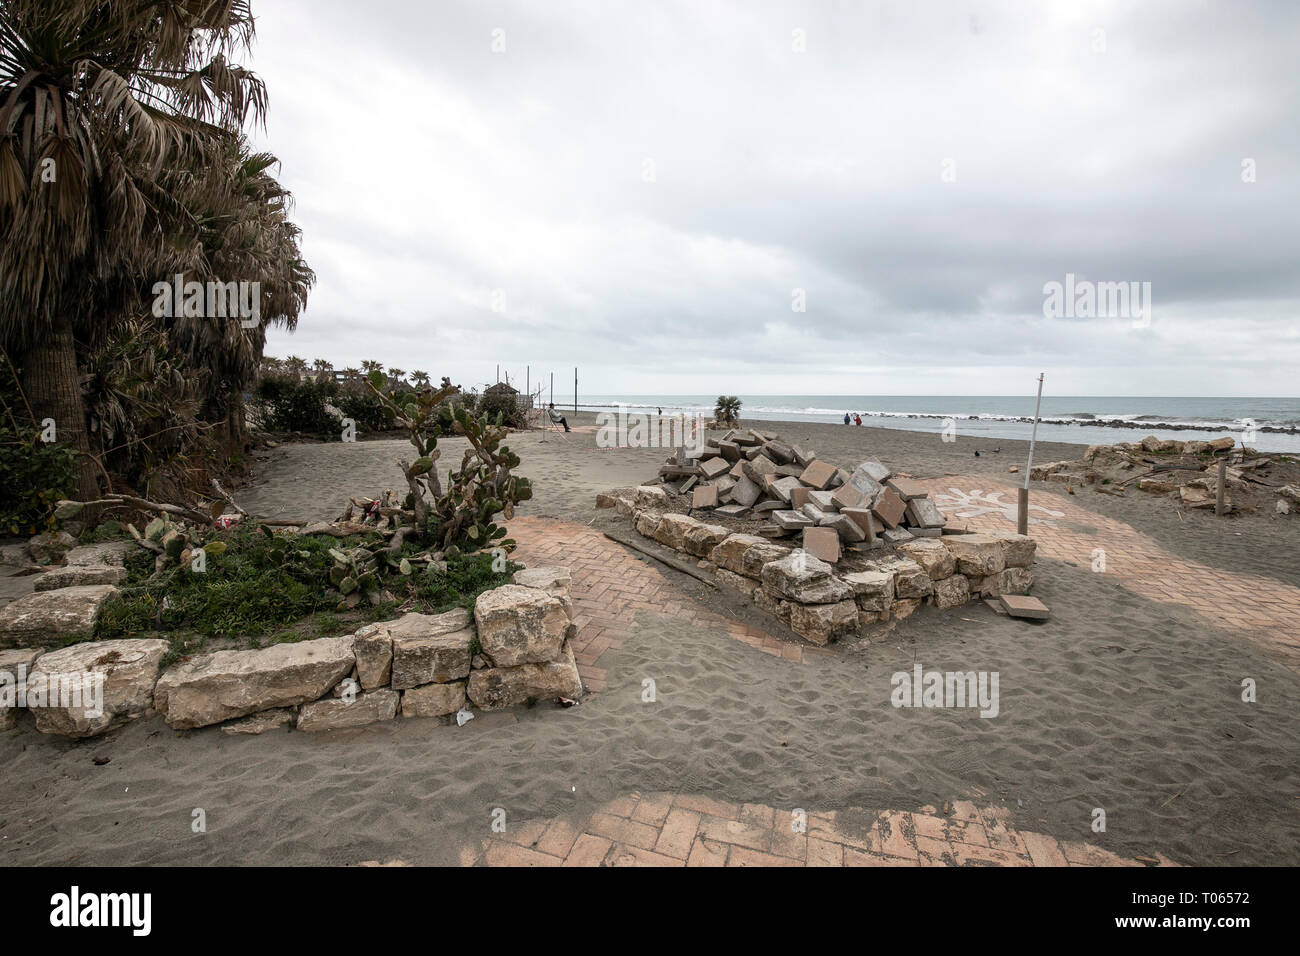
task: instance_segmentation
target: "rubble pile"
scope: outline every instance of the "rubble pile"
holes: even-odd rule
[[[1221,462],[1225,467],[1225,505],[1227,510],[1254,511],[1274,498],[1273,509],[1277,514],[1287,514],[1300,505],[1300,466],[1289,456],[1262,455],[1225,437],[1210,441],[1178,441],[1148,436],[1139,442],[1089,446],[1082,460],[1057,462],[1032,466],[1030,479],[1092,487],[1098,492],[1121,496],[1133,488],[1146,493],[1172,496],[1185,508],[1214,510],[1218,493],[1218,470]]]
[[[1029,537],[1007,532],[975,535],[948,523],[920,483],[868,459],[849,472],[769,433],[733,430],[706,443],[709,453],[695,458],[680,448],[661,468],[655,483],[597,494],[596,505],[629,516],[637,533],[689,558],[720,585],[745,596],[805,640],[822,646],[868,625],[906,618],[924,603],[944,610],[975,600],[1027,595],[1033,583],[1031,566],[1037,544]]]
[[[661,467],[655,481],[671,494],[691,494],[691,510],[704,510],[726,518],[749,518],[765,521],[755,532],[771,540],[801,536],[804,549],[825,561],[837,563],[843,548],[867,551],[924,537],[939,538],[947,522],[921,485],[905,475],[895,475],[878,461],[864,460],[851,471],[818,459],[815,452],[781,441],[778,435],[752,430],[732,430],[705,443],[708,454],[695,458],[682,448]]]

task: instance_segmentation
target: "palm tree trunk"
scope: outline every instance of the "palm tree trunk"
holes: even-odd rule
[[[37,427],[44,429],[46,419],[54,421],[56,442],[73,447],[78,452],[75,495],[82,500],[96,500],[100,493],[95,465],[88,456],[89,448],[84,405],[80,388],[72,324],[67,318],[59,318],[47,335],[28,351],[23,370],[23,386],[35,417]]]

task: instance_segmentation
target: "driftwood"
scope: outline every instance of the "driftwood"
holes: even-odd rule
[[[234,500],[232,496],[223,489],[216,478],[212,478],[211,483],[214,489],[220,497],[226,501],[239,514],[244,517],[248,517],[248,513]]]
[[[93,501],[64,500],[59,502],[56,509],[66,511],[74,507],[73,515],[86,508],[95,509],[134,508],[159,514],[178,516],[199,524],[210,525],[214,519],[209,513],[182,506],[151,501],[127,494],[112,494]]]

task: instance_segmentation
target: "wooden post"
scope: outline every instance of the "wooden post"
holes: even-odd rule
[[[578,410],[578,370],[575,366],[574,389],[574,409],[575,421]]]
[[[554,392],[554,374],[553,371],[550,375],[550,403],[548,404],[553,404]]]
[[[1215,511],[1216,516],[1222,516],[1226,510],[1226,462],[1220,459],[1217,472],[1217,487]]]

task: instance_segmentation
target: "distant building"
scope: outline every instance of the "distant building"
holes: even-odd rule
[[[520,394],[519,390],[504,382],[499,382],[484,389],[484,397],[493,396],[505,396],[513,398],[517,407],[524,410],[532,409],[532,397]]]

